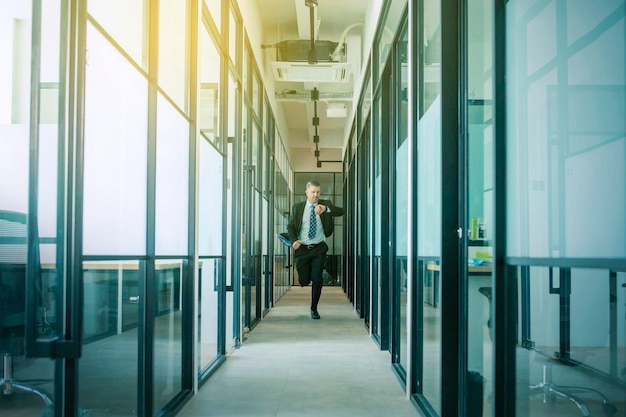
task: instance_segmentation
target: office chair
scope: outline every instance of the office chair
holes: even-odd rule
[[[594,394],[602,399],[601,407],[604,413],[607,417],[613,416],[617,410],[616,406],[609,402],[608,398],[601,392],[591,388],[575,386],[569,386],[557,385],[551,382],[551,371],[546,365],[542,365],[542,378],[541,382],[529,386],[529,396],[542,395],[542,403],[553,402],[559,397],[570,401],[577,406],[581,413],[585,417],[591,417],[589,408],[585,402],[576,395],[583,394]],[[481,287],[478,290],[489,302],[491,312],[492,291],[492,287]],[[491,339],[492,337],[492,321],[490,316],[487,322]]]
[[[40,397],[46,406],[51,407],[53,403],[48,394],[41,389],[15,379],[13,373],[13,367],[14,357],[25,355],[26,291],[27,237],[26,214],[0,210],[0,352],[2,356],[3,372],[0,382],[0,389],[3,395],[7,397],[13,395],[16,390],[32,393]]]

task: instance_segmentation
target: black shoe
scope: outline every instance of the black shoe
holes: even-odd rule
[[[318,312],[316,311],[318,310],[311,310],[311,318],[314,319],[320,319],[320,316]]]

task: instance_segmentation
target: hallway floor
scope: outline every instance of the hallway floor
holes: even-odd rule
[[[320,320],[312,320],[309,313],[310,287],[292,287],[248,336],[240,349],[234,351],[179,413],[179,417],[221,416],[236,417],[354,417],[416,417],[420,414],[407,398],[392,369],[389,352],[380,351],[377,345],[369,336],[362,319],[358,318],[340,287],[324,287],[319,307]]]

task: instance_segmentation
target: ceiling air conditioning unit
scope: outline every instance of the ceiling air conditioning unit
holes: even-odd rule
[[[348,82],[350,73],[350,64],[346,63],[336,63],[332,62],[312,64],[297,62],[273,62],[272,67],[276,81],[307,82]]]
[[[308,64],[309,52],[312,46],[309,40],[292,40],[290,41],[284,41],[277,44],[277,61],[271,63],[276,81],[309,82],[347,82],[350,78],[350,74],[351,64],[345,62],[345,51],[341,48],[339,48],[340,53],[336,53],[339,43],[330,41],[315,41],[315,55],[318,63]],[[330,59],[334,54],[334,60]]]

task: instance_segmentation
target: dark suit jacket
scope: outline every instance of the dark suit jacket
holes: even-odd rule
[[[306,200],[301,202],[297,203],[292,208],[287,227],[289,239],[292,243],[298,240],[298,236],[302,225],[302,220],[306,204]],[[343,208],[332,205],[334,204],[329,200],[320,199],[318,203],[328,207],[331,213],[327,212],[323,213],[320,216],[326,238],[332,235],[334,227],[333,217],[343,216],[344,212]]]

